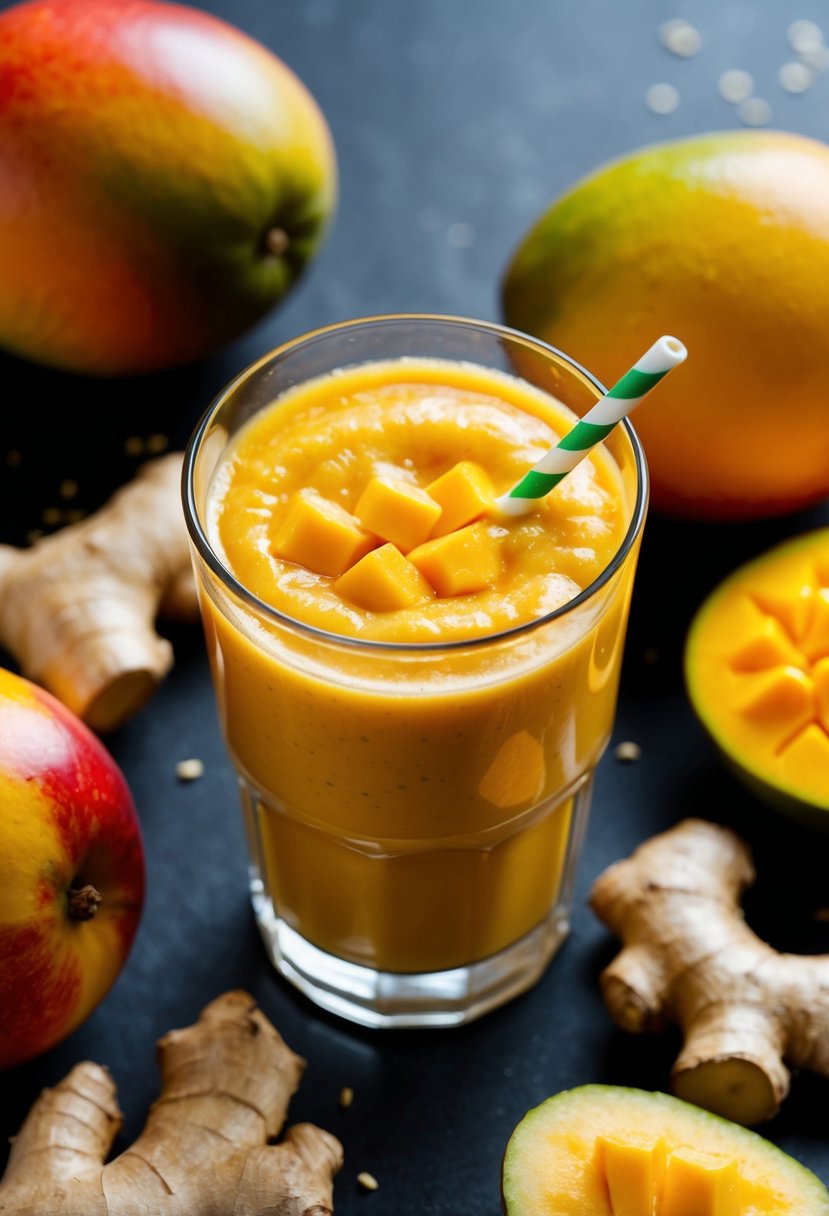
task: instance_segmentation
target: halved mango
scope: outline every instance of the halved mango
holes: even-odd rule
[[[829,1216],[829,1192],[814,1174],[758,1134],[668,1095],[612,1086],[590,1085],[560,1093],[529,1112],[517,1126],[506,1148],[502,1171],[502,1197],[505,1216],[631,1216],[635,1202],[637,1216],[814,1216]]]
[[[692,622],[685,649],[685,679],[692,705],[706,730],[737,775],[770,804],[812,824],[829,827],[829,598],[829,528],[824,528],[779,545],[731,574],[704,602]]]

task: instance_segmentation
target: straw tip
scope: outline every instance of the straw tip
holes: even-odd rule
[[[673,367],[685,361],[688,354],[687,348],[679,339],[671,335],[663,335],[655,345],[663,354],[666,359]]]
[[[529,513],[535,505],[534,501],[519,497],[514,497],[510,493],[506,493],[495,500],[492,513],[496,519],[500,517],[504,519],[518,517]]]

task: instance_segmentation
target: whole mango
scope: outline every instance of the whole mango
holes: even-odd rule
[[[144,895],[144,855],[136,809],[122,773],[98,739],[63,705],[38,686],[0,668],[0,856],[3,868],[0,889],[0,1070],[48,1050],[77,1027],[105,995],[125,962],[138,926]]]
[[[336,202],[336,165],[330,131],[313,98],[291,70],[265,48],[221,20],[187,7],[145,0],[31,0],[0,15],[0,346],[60,368],[95,374],[139,373],[190,361],[239,335],[284,296],[317,248]]]
[[[610,386],[660,333],[674,333],[688,345],[689,361],[637,410],[634,423],[645,444],[656,506],[671,514],[712,519],[764,517],[803,507],[829,494],[829,415],[826,402],[829,355],[829,148],[821,143],[785,132],[726,132],[648,147],[597,170],[561,197],[528,233],[508,268],[502,289],[506,322],[563,348]]]

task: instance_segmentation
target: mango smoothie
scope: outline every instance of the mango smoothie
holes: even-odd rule
[[[564,932],[573,858],[584,819],[591,775],[611,731],[641,512],[635,465],[601,446],[526,518],[500,518],[493,504],[576,420],[560,399],[506,371],[462,360],[403,356],[348,365],[294,384],[241,420],[220,433],[202,491],[201,526],[213,563],[199,563],[204,621],[223,731],[240,780],[254,866],[254,903],[275,963],[321,1003],[345,1013],[336,987],[379,976],[411,994],[427,978],[412,1007],[423,1006],[435,976],[488,974],[470,1002],[480,1011],[536,979]],[[393,996],[384,1015],[376,983],[363,1022],[417,1024],[426,1019],[404,1012]],[[519,945],[523,980],[512,977],[500,996],[495,974]],[[330,963],[322,1000],[309,974]]]

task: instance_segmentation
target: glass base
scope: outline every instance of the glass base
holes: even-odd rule
[[[333,955],[308,941],[278,915],[255,863],[250,868],[250,885],[253,908],[268,954],[277,971],[320,1007],[360,1025],[376,1029],[446,1027],[467,1024],[530,988],[537,982],[569,932],[575,867],[587,824],[593,776],[587,773],[573,792],[572,820],[557,898],[547,917],[528,933],[499,952],[471,964],[437,971],[412,973],[383,971]],[[244,781],[240,781],[252,847],[256,833],[253,805]],[[252,848],[253,858],[261,855],[259,848]]]
[[[338,958],[311,944],[277,916],[258,879],[251,880],[252,902],[264,943],[276,970],[321,1008],[361,1025],[375,1029],[458,1026],[472,1021],[535,985],[569,931],[569,917],[556,907],[546,921],[511,946],[489,958],[467,966],[437,972],[412,974],[379,971]]]

